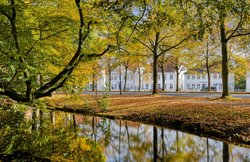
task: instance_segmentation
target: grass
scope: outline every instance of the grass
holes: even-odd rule
[[[46,98],[45,100],[50,106],[60,110],[83,113],[88,113],[94,115],[103,116],[115,119],[121,119],[134,121],[176,129],[195,134],[220,139],[227,142],[250,145],[250,99],[240,99],[228,98],[224,99],[216,98],[200,98],[178,97],[174,97],[155,95],[113,95],[109,97],[109,108],[104,110],[98,107],[95,97],[90,95],[71,96],[61,95],[55,95],[51,98]]]

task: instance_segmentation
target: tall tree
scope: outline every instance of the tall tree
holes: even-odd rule
[[[204,29],[205,31],[207,27],[210,31],[212,28],[219,30],[219,34],[221,47],[222,63],[222,77],[223,87],[222,98],[226,97],[230,95],[229,90],[229,84],[228,80],[229,74],[229,62],[228,49],[228,45],[230,41],[236,38],[245,36],[249,38],[250,32],[250,28],[249,24],[250,18],[250,4],[249,0],[239,0],[234,1],[228,0],[223,0],[219,1],[215,0],[193,1],[187,0],[182,5],[188,4],[190,1],[191,6],[186,5],[186,9],[193,9],[195,5],[197,13],[196,14],[199,20],[196,23],[198,27]],[[188,13],[194,12],[194,10],[189,10]]]
[[[131,7],[132,2],[128,0],[117,3],[104,1],[91,1],[83,2],[79,0],[71,1],[32,1],[32,3],[25,1],[10,0],[10,1],[5,0],[0,2],[0,20],[5,23],[1,23],[1,30],[9,29],[3,33],[1,32],[0,42],[1,72],[1,76],[5,76],[0,80],[0,94],[8,96],[17,101],[31,102],[35,99],[50,95],[56,90],[60,88],[65,84],[69,77],[80,62],[88,60],[90,58],[102,56],[109,50],[110,46],[108,46],[109,42],[104,40],[106,40],[113,35],[108,31],[105,24],[114,17],[119,18],[127,8]],[[44,85],[37,84],[37,75],[43,75],[44,81]],[[91,49],[89,43],[95,42],[101,45]],[[57,67],[51,70],[50,67]],[[99,35],[98,40],[96,36]],[[3,60],[6,64],[2,63]],[[99,52],[101,48],[102,52]]]
[[[168,51],[172,50],[179,46],[184,42],[188,40],[190,37],[189,33],[180,32],[183,24],[183,13],[178,8],[172,1],[165,1],[159,0],[161,1],[152,1],[148,4],[147,11],[148,13],[141,25],[137,30],[139,38],[134,38],[142,44],[149,50],[152,55],[152,59],[153,63],[152,65],[153,73],[153,87],[152,94],[157,94],[157,70],[158,58]],[[176,15],[178,11],[178,16]]]
[[[196,61],[196,63],[194,65],[196,68],[193,69],[203,71],[206,71],[207,75],[208,89],[208,91],[211,91],[211,75],[212,69],[214,72],[219,71],[220,68],[218,68],[221,62],[221,58],[219,54],[218,55],[219,47],[219,40],[216,39],[215,36],[208,33],[203,40],[204,41],[198,41],[194,44],[196,44],[196,47],[194,47],[194,52],[197,53],[197,58],[203,61]],[[204,69],[205,67],[205,70]]]

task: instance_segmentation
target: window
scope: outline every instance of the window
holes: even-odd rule
[[[195,79],[195,75],[192,75],[192,79]]]
[[[170,84],[170,90],[173,90],[173,84]]]
[[[206,88],[206,84],[202,84],[202,89]]]
[[[114,80],[117,80],[117,76],[115,74],[114,76]]]
[[[200,79],[200,75],[198,73],[197,78],[198,79]]]
[[[192,84],[192,89],[195,89],[195,84]]]
[[[147,83],[146,85],[146,89],[149,89],[149,85]]]
[[[213,78],[216,79],[217,79],[217,73],[213,73]]]
[[[190,79],[190,75],[188,73],[187,75],[187,79]]]
[[[200,90],[200,84],[197,84],[197,89]]]
[[[187,89],[190,89],[190,84],[187,84]]]
[[[221,91],[222,87],[222,84],[219,84],[219,88]]]
[[[114,89],[117,89],[117,85],[116,83]]]
[[[170,80],[173,80],[173,74],[170,74]]]

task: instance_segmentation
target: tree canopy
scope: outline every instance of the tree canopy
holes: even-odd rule
[[[231,65],[239,67],[229,59],[229,53],[234,53],[234,60],[240,60],[246,58],[245,51],[249,51],[250,19],[250,0],[182,0],[178,1],[172,0],[168,1],[158,0],[140,0],[136,1],[126,0],[122,1],[90,0],[83,1],[77,0],[73,1],[67,0],[54,1],[48,0],[2,0],[0,6],[0,94],[8,96],[16,101],[29,102],[42,97],[49,96],[55,91],[68,84],[80,87],[84,85],[84,81],[94,70],[89,67],[107,52],[115,56],[107,57],[110,63],[107,68],[111,72],[111,59],[120,58],[124,65],[129,65],[128,60],[145,60],[152,62],[153,76],[153,93],[156,93],[158,58],[169,52],[173,53],[174,57],[180,60],[194,60],[194,54],[181,55],[185,51],[192,45],[202,47],[206,41],[206,35],[211,35],[216,38],[220,38],[220,50],[213,51],[220,54],[223,83],[223,97],[228,96],[228,75]]]

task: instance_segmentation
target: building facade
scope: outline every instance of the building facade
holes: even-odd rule
[[[139,71],[138,69],[128,69],[127,72],[126,87],[126,91],[152,91],[153,87],[153,76],[152,72],[146,72],[143,68]],[[179,91],[207,91],[208,83],[208,77],[206,73],[201,73],[191,74],[187,72],[181,72],[179,75]],[[170,68],[166,68],[164,74],[165,77],[164,88],[165,91],[176,91],[176,86],[177,78],[176,72]],[[222,84],[222,77],[221,73],[216,72],[212,72],[210,76],[210,81],[211,87],[213,91],[221,92],[223,87]],[[116,67],[111,73],[111,86],[110,84],[111,91],[120,91],[120,69]],[[108,75],[103,70],[98,77],[97,86],[97,90],[103,91],[108,88]],[[163,79],[162,72],[158,71],[157,76],[157,88],[159,91],[162,90],[163,83]],[[234,84],[235,80],[234,78],[234,74],[230,73],[229,76],[229,91],[234,92]],[[125,69],[121,67],[121,89],[124,90],[125,78]],[[249,72],[247,82],[248,80],[247,88],[250,93],[250,74]],[[90,82],[88,86],[87,90],[91,90],[92,82]]]
[[[206,91],[208,87],[208,77],[206,73],[202,73],[194,74],[185,73],[184,75],[185,81],[184,86],[184,90],[187,91]],[[222,77],[221,73],[216,72],[212,72],[211,74],[210,72],[210,82],[211,88],[214,92],[215,91],[221,92],[223,88],[222,83]],[[234,78],[234,74],[230,73],[229,76],[229,91],[234,91],[234,84],[235,80]]]
[[[134,70],[128,69],[127,73],[126,90],[127,91],[152,91],[153,87],[153,76],[152,72],[148,72],[144,70],[144,68],[139,69],[141,70],[137,69]],[[167,68],[166,68],[164,73],[165,79],[164,86],[164,90],[169,91],[175,91],[176,89],[176,73],[173,69]],[[113,70],[111,74],[111,90],[117,91],[119,90],[120,80],[120,75],[118,67],[117,69]],[[158,90],[162,90],[163,84],[163,79],[162,72],[158,71],[157,76],[157,88]],[[124,89],[125,79],[125,72],[123,68],[121,70],[121,80],[122,90]],[[179,76],[179,88],[183,90],[183,80],[184,76],[182,72]]]

